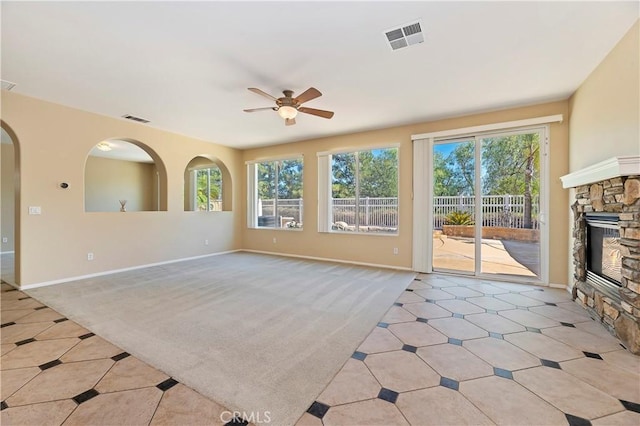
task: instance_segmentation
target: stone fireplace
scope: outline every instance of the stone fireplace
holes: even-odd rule
[[[572,291],[574,299],[578,299],[593,318],[599,321],[633,353],[640,354],[640,156],[617,157],[562,177],[563,186],[575,188],[575,201],[572,205],[574,223],[573,230],[574,244],[573,249],[574,281]]]

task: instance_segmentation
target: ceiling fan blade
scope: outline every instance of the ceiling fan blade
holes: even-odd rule
[[[300,107],[297,111],[304,113],[314,115],[325,118],[329,119],[333,117],[334,113],[334,112],[330,111],[315,109],[314,108]]]
[[[296,122],[295,118],[290,118],[292,119],[285,119],[285,124],[286,126],[290,126],[296,124]]]
[[[274,101],[276,101],[276,98],[261,90],[257,88],[248,88],[248,90],[260,95],[268,98]]]
[[[261,108],[245,109],[242,111],[247,112],[253,112],[265,110],[276,110],[276,108],[274,107],[263,107]]]
[[[316,89],[312,87],[311,87],[300,95],[295,98],[297,99],[299,104],[302,104],[306,102],[319,97],[323,94]]]

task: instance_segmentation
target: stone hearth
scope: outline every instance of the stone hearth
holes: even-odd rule
[[[618,337],[631,352],[640,355],[640,175],[619,176],[576,187],[576,199],[572,206],[574,217],[574,227],[573,232],[574,240],[573,255],[575,268],[573,294],[574,299],[578,299],[594,318],[602,322],[612,334]],[[622,257],[622,272],[621,287],[614,291],[605,291],[600,287],[587,279],[586,251],[587,241],[585,214],[598,212],[619,214],[620,245],[627,249]]]

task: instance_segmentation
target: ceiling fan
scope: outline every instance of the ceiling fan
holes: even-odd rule
[[[276,98],[257,88],[249,88],[248,90],[260,95],[268,98],[277,104],[273,107],[268,107],[248,109],[244,109],[245,112],[252,112],[264,110],[270,110],[277,111],[280,116],[285,119],[285,125],[289,126],[296,124],[295,118],[298,112],[314,115],[329,119],[333,117],[335,112],[305,107],[301,107],[302,104],[323,95],[315,88],[311,87],[300,95],[294,98],[292,90],[283,90],[284,97]]]

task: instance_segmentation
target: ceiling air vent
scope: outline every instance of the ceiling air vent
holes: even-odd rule
[[[1,84],[1,89],[4,90],[10,91],[11,90],[16,86],[16,83],[8,82],[10,81],[0,80]]]
[[[384,32],[388,42],[392,50],[396,50],[417,44],[422,43],[424,39],[421,27],[420,22],[415,22],[403,25],[398,28],[389,29]]]
[[[142,118],[131,115],[123,115],[122,117],[126,119],[142,123],[148,123],[151,121]]]

